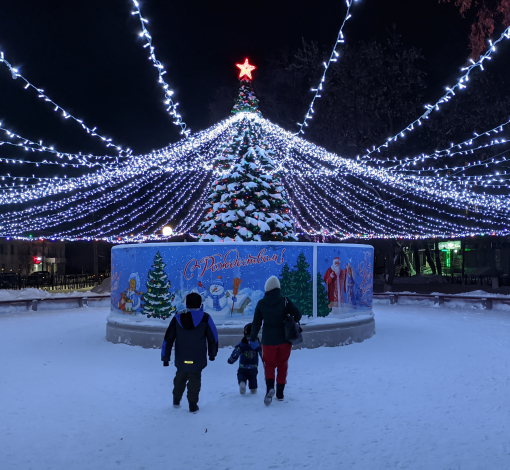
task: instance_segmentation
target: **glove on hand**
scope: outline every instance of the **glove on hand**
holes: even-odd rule
[[[230,357],[229,359],[228,357],[227,362],[230,364],[234,364],[234,360],[233,362]]]
[[[164,361],[163,364],[164,368],[165,367],[169,366],[169,361]]]
[[[256,341],[250,341],[249,344],[252,349],[255,350],[259,347],[259,343],[258,340],[254,340]]]
[[[209,361],[214,361],[215,359],[215,357],[209,357]]]

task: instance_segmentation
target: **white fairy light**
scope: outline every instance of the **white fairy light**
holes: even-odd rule
[[[178,103],[174,103],[172,97],[174,93],[163,78],[163,76],[167,73],[164,67],[155,55],[155,49],[152,44],[152,37],[146,26],[148,20],[142,16],[139,3],[137,0],[131,0],[135,6],[136,10],[132,12],[132,15],[138,15],[143,30],[140,32],[139,36],[146,39],[146,43],[143,48],[149,48],[149,58],[153,63],[158,72],[159,77],[158,82],[163,89],[165,98],[165,104],[168,105],[167,112],[175,119],[174,124],[180,126],[181,130],[181,135],[188,137],[191,131],[187,127],[177,110]]]
[[[397,170],[401,169],[405,171],[419,172],[422,171],[433,171],[437,173],[441,171],[452,170],[456,170],[462,168],[469,168],[480,165],[476,162],[468,162],[464,167],[456,166],[441,168],[433,167],[417,169],[409,169],[409,165],[416,165],[417,162],[424,162],[431,159],[437,160],[440,158],[452,157],[458,155],[472,155],[475,151],[486,148],[509,143],[505,138],[495,139],[488,143],[480,145],[477,147],[471,147],[474,141],[483,137],[502,132],[505,127],[510,124],[510,118],[509,120],[487,131],[482,132],[479,134],[475,132],[473,137],[457,144],[451,143],[449,148],[438,150],[431,154],[423,154],[413,157],[408,157],[399,160],[395,160],[388,158],[384,160],[371,158],[370,161],[379,164],[386,164],[392,162],[396,162],[392,165],[386,165],[386,168]],[[502,161],[506,160],[503,157]]]
[[[213,127],[171,146],[145,155],[135,156],[80,178],[35,179],[7,176],[0,186],[0,200],[4,205],[0,220],[0,235],[19,237],[33,230],[52,231],[57,239],[76,240],[104,239],[118,243],[162,239],[161,230],[172,221],[175,235],[188,233],[201,219],[207,200],[208,186],[226,173],[220,168],[214,170],[214,162],[220,150],[236,134],[247,131],[262,132],[275,156],[276,171],[281,172],[297,228],[310,235],[334,236],[338,238],[386,237],[390,236],[410,238],[425,237],[468,236],[472,234],[504,234],[509,217],[510,201],[504,193],[508,190],[508,177],[503,173],[480,176],[479,182],[501,186],[504,194],[483,194],[472,192],[464,181],[437,176],[425,176],[369,166],[362,162],[343,158],[305,141],[252,113],[238,113]],[[20,211],[12,211],[7,204],[23,201],[34,206]],[[73,229],[57,230],[66,223],[71,224]],[[95,222],[90,221],[90,213],[100,214]],[[53,202],[38,202],[50,195]],[[370,191],[367,187],[377,188],[380,196]]]
[[[142,31],[165,93],[170,113],[187,139],[144,155],[131,155],[127,150],[122,158],[62,153],[2,128],[10,139],[0,143],[21,148],[28,152],[44,152],[57,159],[40,161],[15,158],[0,159],[11,164],[59,165],[65,167],[89,166],[93,171],[80,177],[38,178],[34,176],[0,175],[0,236],[23,238],[32,231],[50,231],[54,240],[105,240],[122,243],[164,239],[170,236],[162,231],[171,224],[175,235],[189,233],[203,218],[208,202],[209,189],[215,180],[226,177],[235,165],[240,166],[241,152],[232,150],[229,163],[221,156],[238,135],[251,135],[255,140],[263,138],[274,157],[267,174],[281,179],[281,186],[270,191],[282,197],[286,193],[296,228],[309,235],[333,236],[339,239],[377,237],[419,238],[506,234],[510,211],[508,192],[510,175],[503,169],[494,170],[493,166],[507,161],[505,156],[442,169],[424,169],[421,164],[428,160],[467,154],[486,147],[507,144],[506,139],[498,138],[474,148],[472,143],[479,138],[499,133],[510,121],[465,141],[429,155],[421,155],[401,161],[375,160],[370,154],[381,149],[374,147],[361,159],[351,160],[329,152],[298,137],[314,114],[313,105],[323,87],[327,69],[338,55],[335,47],[344,40],[342,31],[354,0],[347,0],[348,10],[315,96],[297,135],[287,132],[255,113],[240,112],[204,131],[191,135],[176,110],[177,104],[171,100],[172,93],[162,77],[166,72],[154,54],[154,48],[137,0],[132,0],[142,25]],[[393,137],[393,141],[411,131],[435,109],[452,98],[456,90],[465,88],[472,68],[481,67],[503,37],[510,38],[509,28],[480,61],[472,63],[455,87],[447,88],[447,94],[434,105],[427,105],[427,112]],[[46,97],[44,90],[36,89],[40,98],[50,102],[68,118],[73,117]],[[462,173],[480,167],[486,173],[478,175]],[[255,157],[252,164],[262,166],[265,157]],[[7,63],[14,78],[22,77]],[[452,169],[454,174],[441,174]],[[90,214],[98,214],[92,222]]]
[[[76,122],[90,135],[94,137],[97,137],[102,140],[107,147],[114,147],[118,152],[127,154],[131,152],[125,150],[120,146],[113,143],[111,138],[107,138],[96,132],[97,127],[91,128],[84,124],[83,120],[77,118],[65,110],[52,100],[45,94],[43,89],[38,88],[30,82],[15,68],[6,60],[3,51],[0,54],[0,63],[4,63],[9,69],[12,75],[13,79],[21,78],[26,84],[24,89],[32,88],[37,92],[39,98],[44,98],[44,102],[48,102],[54,107],[54,111],[61,111],[64,118],[69,119],[70,118]]]
[[[296,135],[304,134],[303,127],[308,126],[307,121],[311,119],[314,112],[314,106],[316,99],[321,98],[320,92],[322,92],[326,77],[327,72],[332,62],[337,62],[339,55],[337,49],[339,45],[345,42],[343,31],[343,29],[346,23],[352,16],[350,12],[353,3],[359,0],[346,0],[347,10],[336,40],[329,58],[327,62],[323,62],[324,70],[323,74],[316,88],[312,88],[311,91],[314,92],[314,96],[302,123],[296,123],[300,127]]]
[[[467,87],[463,83],[469,81],[469,75],[475,68],[479,68],[484,72],[483,63],[486,60],[491,60],[492,53],[495,52],[495,48],[491,47],[477,62],[470,59],[471,65],[462,68],[461,71],[465,71],[465,73],[453,87],[446,87],[447,93],[440,98],[434,105],[425,105],[426,110],[420,117],[416,119],[404,129],[396,134],[392,137],[388,138],[386,143],[374,148],[373,150],[367,152],[362,158],[366,159],[370,158],[370,155],[377,151],[378,152],[385,147],[387,148],[389,143],[396,141],[399,136],[402,137],[407,133],[414,129],[414,124],[418,123],[423,119],[428,119],[429,116],[434,109],[439,111],[440,105],[449,101],[455,94],[454,90],[458,88],[462,89]],[[510,28],[509,26],[493,44],[496,45],[504,39],[510,39]]]

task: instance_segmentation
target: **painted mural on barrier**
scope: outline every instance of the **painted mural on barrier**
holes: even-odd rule
[[[361,313],[372,310],[373,286],[373,248],[369,246],[337,245],[319,245],[317,250],[318,262],[318,283],[322,284],[327,296],[327,305],[332,314],[337,314],[343,316],[349,316],[359,311]]]
[[[297,266],[301,277],[311,281],[312,277],[311,267],[313,251],[311,246],[297,246],[245,244],[232,245],[202,244],[189,243],[190,244],[147,244],[130,247],[115,247],[112,251],[112,285],[111,304],[113,312],[134,315],[139,314],[154,318],[167,318],[177,311],[184,308],[186,294],[197,291],[202,297],[205,311],[211,314],[215,320],[225,320],[231,318],[249,318],[253,316],[256,303],[263,297],[265,280],[273,274],[281,278],[285,266]],[[305,307],[312,306],[312,297],[305,294],[299,297]]]
[[[144,315],[150,318],[168,318],[174,313],[184,308],[185,298],[188,293],[196,292],[201,295],[205,311],[213,316],[215,321],[224,322],[230,319],[252,319],[257,302],[264,296],[264,285],[267,278],[273,274],[280,279],[282,294],[289,297],[300,309],[304,315],[313,316],[313,244],[256,244],[252,243],[236,244],[191,243],[173,244],[165,243],[113,247],[112,252],[112,262],[111,307],[113,312],[128,315]],[[351,245],[318,245],[317,316],[326,316],[330,314],[356,314],[356,310],[371,310],[372,288],[372,264],[373,252],[367,247]]]

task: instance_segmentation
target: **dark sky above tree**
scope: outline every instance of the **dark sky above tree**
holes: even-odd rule
[[[115,141],[140,153],[159,148],[179,139],[179,133],[164,109],[162,92],[157,83],[157,74],[138,35],[140,26],[129,0],[90,0],[83,2],[64,0],[20,0],[3,3],[0,7],[0,48],[12,64],[27,78],[62,106]],[[247,57],[258,67],[254,74],[255,82],[270,74],[274,62],[284,55],[291,56],[301,47],[303,39],[331,48],[345,13],[345,2],[337,0],[258,0],[253,2],[196,0],[173,2],[166,0],[146,0],[141,3],[143,15],[150,20],[148,27],[153,37],[157,57],[169,71],[165,77],[174,90],[184,120],[195,132],[209,125],[209,104],[220,87],[231,87],[236,92],[239,85],[235,64]],[[463,19],[454,4],[439,3],[435,0],[363,0],[353,6],[353,19],[347,23],[345,33],[348,43],[383,39],[394,24],[406,46],[422,49],[427,82],[426,102],[441,97],[445,85],[452,85],[469,54],[469,36],[475,12],[468,12]],[[56,114],[31,91],[25,91],[20,80],[13,81],[7,68],[0,64],[0,119],[6,127],[36,141],[41,139],[63,151],[104,153],[103,147],[90,138],[75,124]],[[490,67],[509,68],[504,56],[508,47],[506,43]],[[311,94],[294,97],[306,104],[311,98]],[[2,155],[13,151],[3,147]],[[335,67],[342,67],[341,59]]]

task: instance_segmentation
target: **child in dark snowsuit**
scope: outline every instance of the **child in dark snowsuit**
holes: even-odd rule
[[[216,327],[211,317],[202,310],[202,297],[196,293],[191,293],[186,296],[186,310],[180,312],[173,317],[165,335],[162,347],[161,358],[164,366],[169,366],[172,348],[175,341],[175,365],[177,369],[174,380],[173,399],[174,408],[179,408],[182,396],[187,386],[187,395],[190,412],[195,413],[199,410],[198,403],[201,386],[201,372],[207,365],[207,355],[210,361],[214,361],[218,351],[218,336]]]
[[[239,366],[237,374],[240,392],[241,394],[245,394],[247,382],[252,395],[256,393],[258,387],[257,383],[258,365],[258,360],[259,354],[262,358],[262,350],[259,344],[255,350],[250,345],[248,339],[251,333],[252,324],[250,323],[244,326],[244,338],[237,344],[228,360],[228,364],[234,364],[239,357]]]

